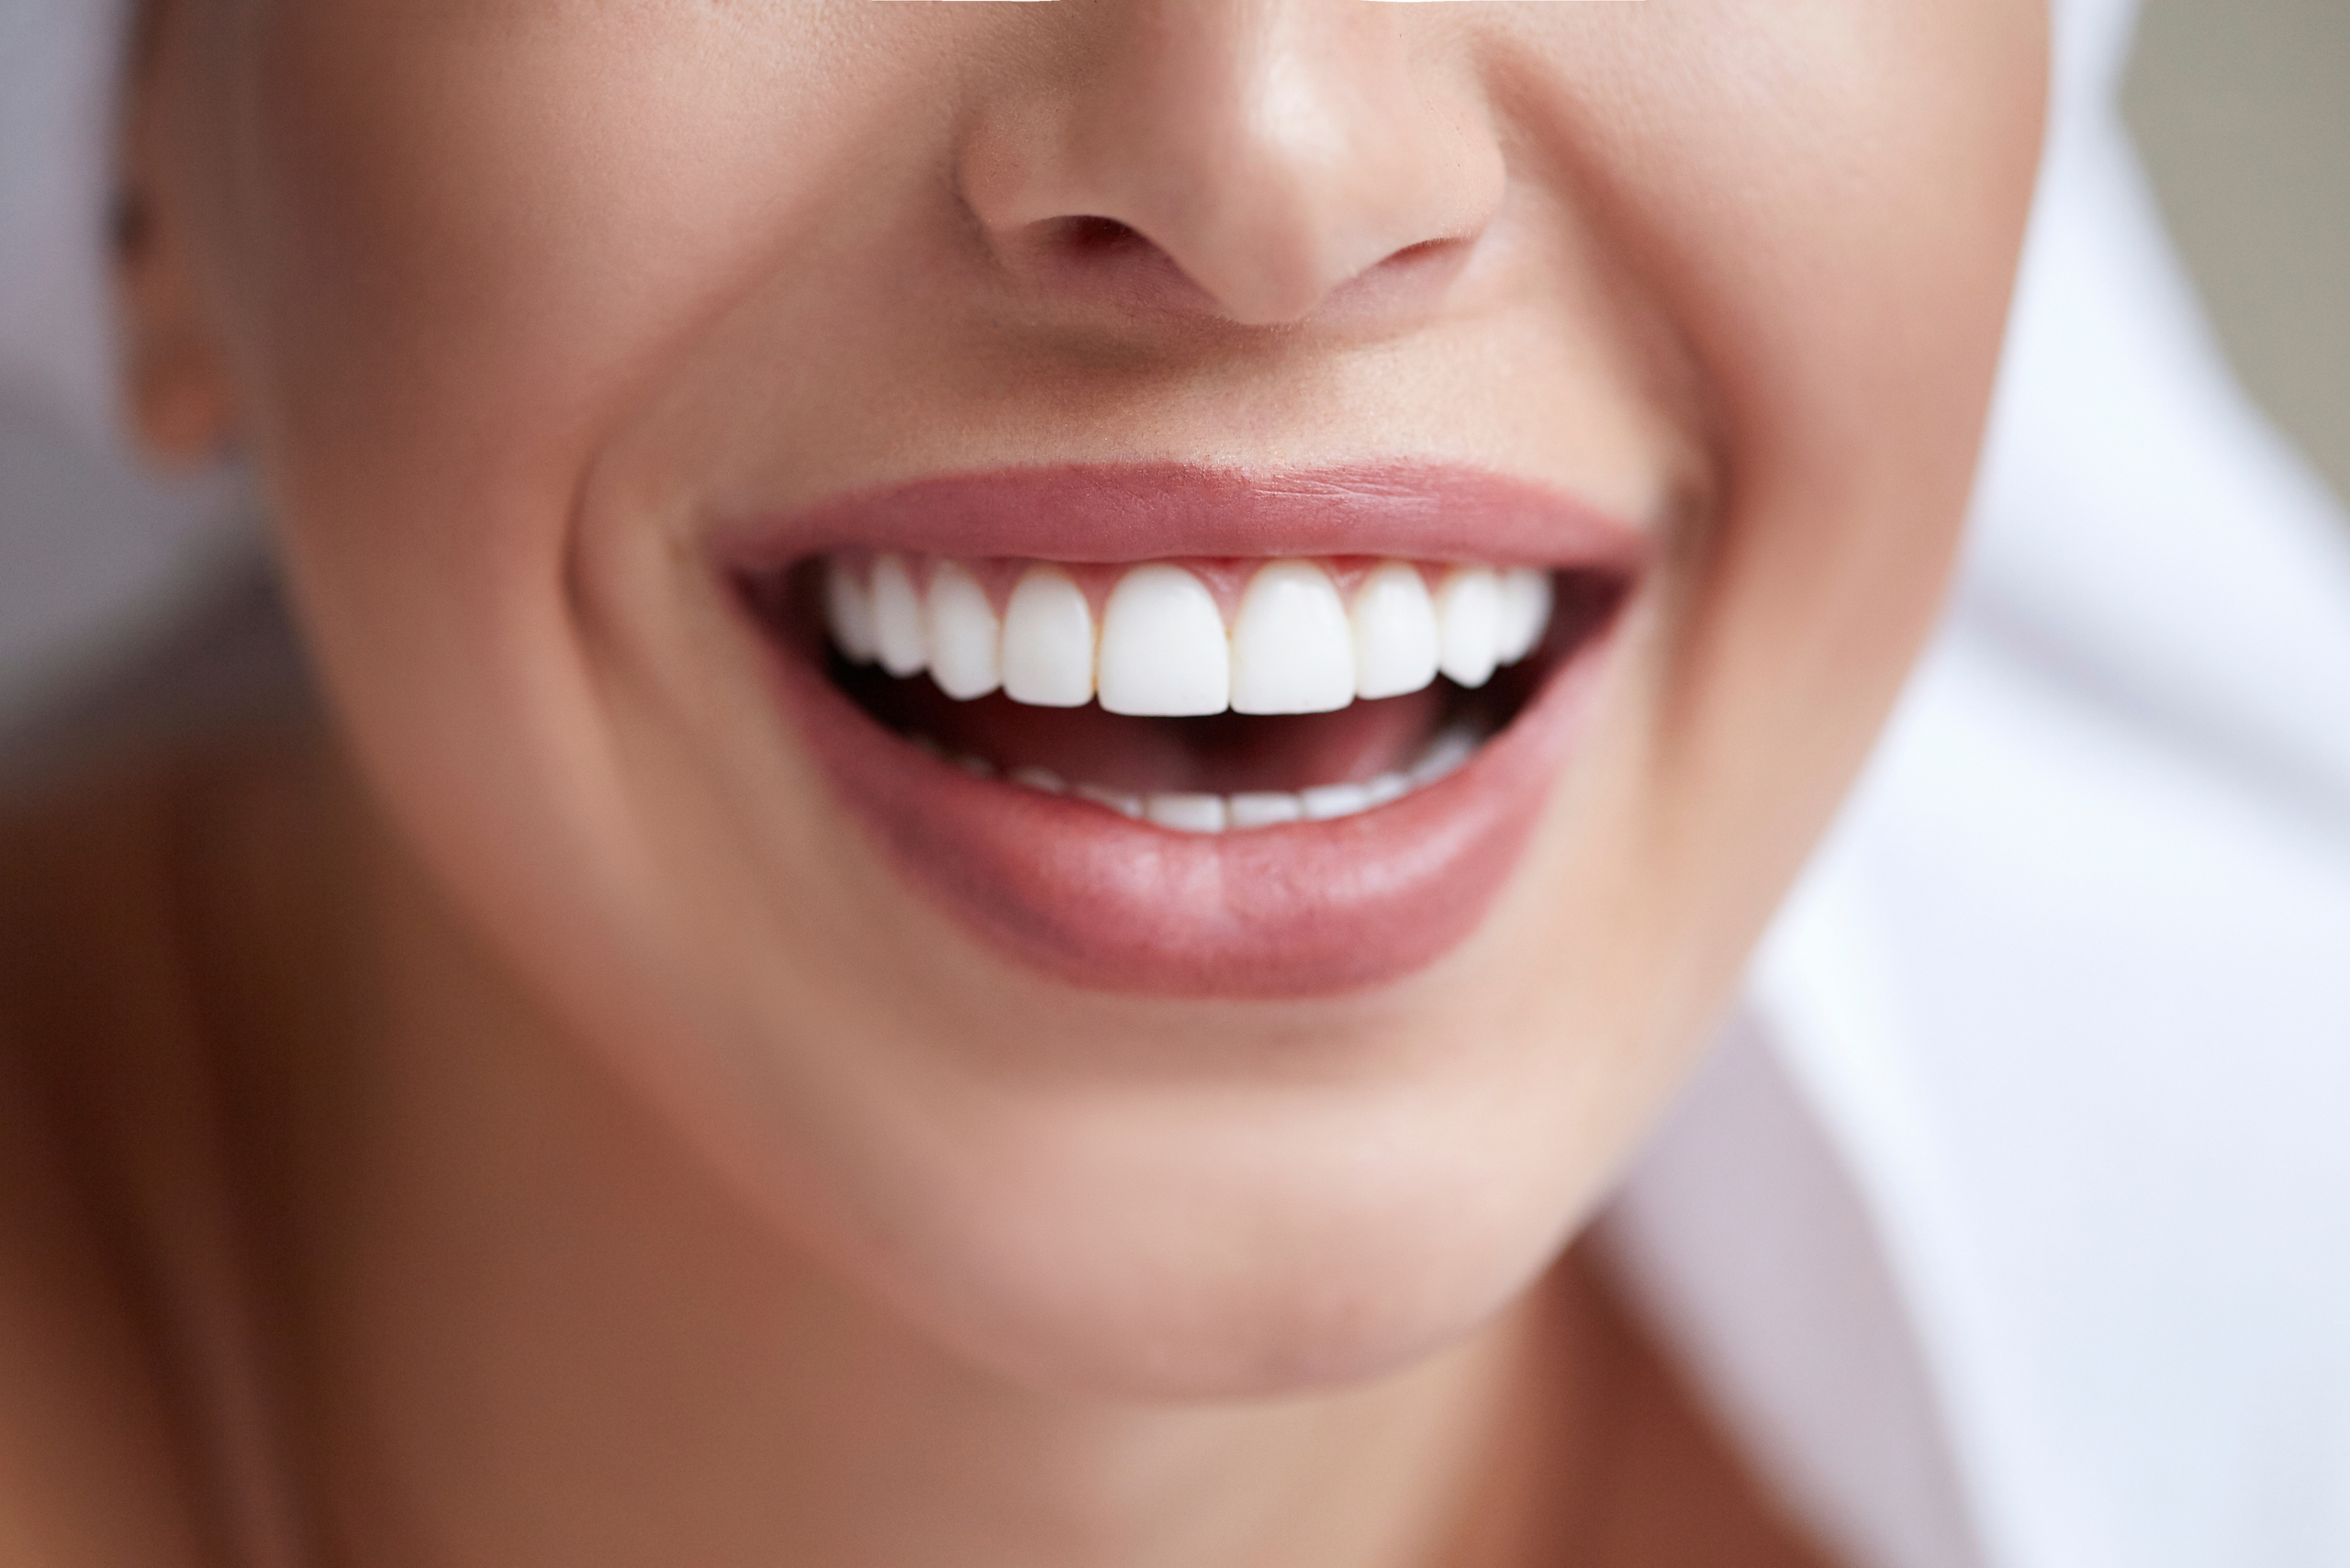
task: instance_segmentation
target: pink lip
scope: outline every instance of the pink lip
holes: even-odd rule
[[[1614,637],[1609,625],[1578,644],[1512,723],[1450,777],[1355,818],[1207,836],[1175,834],[1083,801],[976,778],[913,749],[862,712],[825,678],[813,648],[778,648],[772,663],[783,705],[801,727],[847,808],[867,823],[906,879],[999,951],[1082,988],[1175,997],[1279,998],[1333,994],[1395,980],[1439,958],[1476,929],[1516,862],[1572,742]],[[1217,471],[1157,466],[1038,469],[930,480],[822,505],[722,550],[728,570],[755,573],[826,548],[850,546],[1097,562],[1187,555],[1371,554],[1535,563],[1618,573],[1628,582],[1645,551],[1637,531],[1540,488],[1474,471],[1410,465],[1247,479]]]
[[[1574,566],[1632,572],[1647,553],[1643,534],[1619,520],[1551,490],[1478,470],[1428,464],[1400,464],[1262,476],[1176,464],[1044,466],[926,478],[823,502],[783,520],[757,521],[731,531],[719,551],[730,568],[755,571],[840,547],[881,548],[963,557],[1031,557],[1073,563],[1113,563],[1192,557],[1374,554],[1507,565]]]

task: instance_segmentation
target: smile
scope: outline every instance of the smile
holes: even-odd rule
[[[1257,997],[1325,994],[1396,980],[1438,957],[1473,930],[1515,863],[1561,764],[1645,548],[1639,533],[1540,488],[1472,471],[1416,466],[1265,480],[1184,467],[1035,469],[921,482],[743,532],[725,564],[772,651],[783,699],[853,814],[865,819],[907,879],[994,946],[1062,978],[1100,990]]]

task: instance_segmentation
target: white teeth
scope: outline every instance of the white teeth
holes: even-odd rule
[[[1160,716],[1320,712],[1425,689],[1440,672],[1463,687],[1482,687],[1499,665],[1516,662],[1541,644],[1553,611],[1550,574],[1528,567],[1453,566],[1431,596],[1420,567],[1403,561],[1382,562],[1362,579],[1348,608],[1328,571],[1316,561],[1268,562],[1248,582],[1228,633],[1214,594],[1193,572],[1166,562],[1130,568],[1112,587],[1098,632],[1086,595],[1065,570],[1037,562],[1019,578],[1000,622],[976,572],[956,560],[939,560],[923,594],[905,558],[885,554],[874,560],[867,582],[837,559],[828,565],[823,586],[826,620],[840,653],[852,662],[876,662],[901,678],[927,670],[946,695],[966,701],[1000,689],[1024,704],[1075,708],[1097,698],[1113,713]]]
[[[921,604],[905,564],[894,554],[879,557],[874,566],[872,588],[873,617],[879,659],[884,668],[895,676],[905,677],[923,670],[927,662],[926,640]]]
[[[1324,821],[1361,813],[1403,797],[1417,787],[1413,778],[1402,773],[1386,773],[1366,783],[1345,783],[1307,789],[1299,794],[1304,820]]]
[[[1287,792],[1247,792],[1228,797],[1228,825],[1237,830],[1298,822],[1304,817],[1303,803],[1297,794]]]
[[[1104,710],[1120,714],[1161,716],[1205,715],[1225,711],[1231,693],[1231,648],[1215,599],[1197,577],[1180,567],[1158,563],[1127,571],[1113,589],[1103,612],[1098,697]]]
[[[1067,792],[1068,785],[1058,775],[1046,768],[1031,766],[1013,770],[1008,777],[1012,782],[1046,793],[1059,794]]]
[[[1498,579],[1492,569],[1473,566],[1455,568],[1446,578],[1435,598],[1439,631],[1439,669],[1459,685],[1469,688],[1482,687],[1490,678],[1498,661],[1502,604]]]
[[[1342,783],[1311,788],[1299,792],[1304,818],[1310,821],[1319,821],[1355,814],[1370,809],[1371,802],[1370,788],[1365,784]]]
[[[1391,697],[1421,689],[1437,678],[1440,642],[1435,610],[1419,570],[1405,563],[1390,561],[1375,568],[1358,591],[1351,618],[1356,666],[1356,695],[1366,700]]]
[[[1135,794],[1091,784],[1078,784],[1071,792],[1078,796],[1105,807],[1127,817],[1138,819],[1143,815],[1144,804],[1142,798]]]
[[[1145,818],[1160,826],[1186,833],[1214,834],[1225,831],[1228,821],[1227,801],[1224,795],[1188,793],[1152,794],[1144,803]]]
[[[1195,834],[1221,834],[1305,822],[1323,822],[1360,814],[1399,799],[1454,770],[1475,747],[1475,742],[1465,736],[1449,736],[1412,773],[1391,772],[1363,783],[1342,783],[1315,787],[1295,792],[1255,791],[1225,796],[1203,793],[1161,793],[1144,797],[1095,785],[1080,784],[1067,791],[1121,813],[1175,831]],[[1014,782],[1025,782],[1029,769],[1010,775]]]
[[[1236,712],[1270,714],[1331,711],[1349,705],[1356,694],[1354,638],[1345,607],[1326,571],[1304,561],[1281,561],[1259,570],[1244,594],[1230,637],[1230,704]]]
[[[828,563],[825,577],[825,599],[829,628],[834,644],[845,657],[854,663],[870,664],[878,653],[870,593],[845,563],[835,558]]]
[[[1553,606],[1553,586],[1550,574],[1531,568],[1518,567],[1506,570],[1500,581],[1501,616],[1497,652],[1501,664],[1513,664],[1533,651],[1547,632]]]
[[[942,690],[956,700],[971,700],[994,690],[1001,683],[1000,649],[1002,631],[983,588],[967,570],[953,561],[945,561],[936,567],[926,596],[931,676]]]
[[[1457,769],[1475,752],[1478,743],[1472,735],[1455,728],[1443,734],[1407,773],[1413,788],[1425,787],[1445,778]]]
[[[1029,567],[1013,590],[1004,618],[1002,643],[1002,679],[1004,691],[1014,700],[1041,707],[1078,707],[1091,700],[1094,693],[1094,632],[1091,610],[1081,591],[1063,572],[1046,565]]]
[[[1310,788],[1296,792],[1252,791],[1224,795],[1202,792],[1166,792],[1145,795],[1092,783],[1069,784],[1049,769],[1029,765],[1001,773],[994,763],[972,754],[950,755],[933,737],[916,731],[904,734],[908,743],[929,756],[982,779],[997,779],[1042,793],[1074,796],[1129,818],[1185,834],[1212,834],[1348,817],[1378,808],[1433,783],[1458,768],[1478,748],[1478,737],[1458,727],[1439,736],[1408,772],[1389,772],[1364,782],[1346,782]]]

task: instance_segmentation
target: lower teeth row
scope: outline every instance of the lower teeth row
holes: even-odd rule
[[[920,749],[980,778],[1002,778],[1018,786],[1087,801],[1125,816],[1182,833],[1216,834],[1303,822],[1333,820],[1362,813],[1432,784],[1456,770],[1478,749],[1479,736],[1457,728],[1440,736],[1410,769],[1384,774],[1365,783],[1339,783],[1293,791],[1252,791],[1227,795],[1187,792],[1142,795],[1089,783],[1069,783],[1046,768],[1027,767],[1003,773],[985,758],[968,754],[949,756],[931,737],[915,734],[907,738]]]

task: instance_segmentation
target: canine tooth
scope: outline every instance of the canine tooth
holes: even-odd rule
[[[1501,601],[1498,579],[1491,569],[1483,567],[1455,568],[1440,588],[1435,600],[1439,628],[1440,670],[1460,686],[1471,688],[1480,687],[1491,678],[1497,661]]]
[[[1112,590],[1103,613],[1098,696],[1104,710],[1128,715],[1181,716],[1214,714],[1228,708],[1231,685],[1230,647],[1218,608],[1205,586],[1190,572],[1172,565],[1152,564],[1128,570]]]
[[[1303,802],[1296,794],[1286,792],[1243,792],[1228,797],[1228,823],[1232,829],[1247,829],[1298,822],[1304,816]]]
[[[1500,582],[1501,616],[1497,649],[1499,663],[1513,664],[1539,646],[1548,627],[1553,603],[1553,586],[1550,573],[1518,566],[1503,573]]]
[[[877,643],[880,663],[892,676],[906,677],[921,671],[927,662],[922,606],[903,561],[892,554],[878,558],[873,570],[872,597]]]
[[[947,560],[938,565],[929,587],[926,604],[931,672],[934,682],[950,697],[967,701],[994,690],[1001,683],[1001,626],[982,588],[961,565]]]
[[[1105,807],[1129,818],[1141,818],[1145,803],[1138,795],[1111,790],[1102,786],[1082,783],[1074,787],[1073,793],[1081,798]]]
[[[1050,770],[1040,767],[1029,766],[1015,769],[1008,776],[1011,782],[1034,790],[1051,794],[1060,794],[1067,791],[1068,786],[1060,777]]]
[[[1343,783],[1310,788],[1300,792],[1304,819],[1312,821],[1326,820],[1352,815],[1369,810],[1373,803],[1369,787],[1363,784]]]
[[[1411,778],[1402,773],[1387,773],[1371,779],[1367,787],[1371,805],[1376,806],[1387,803],[1409,792],[1413,787]]]
[[[1093,697],[1095,638],[1091,610],[1080,589],[1063,573],[1050,566],[1031,566],[1017,584],[1005,610],[1002,640],[1001,676],[1006,695],[1024,704],[1054,707],[1080,707]]]
[[[845,657],[856,664],[873,663],[878,653],[870,593],[844,562],[836,558],[826,562],[825,596],[828,625],[834,644]]]
[[[1225,832],[1228,820],[1227,801],[1222,795],[1196,793],[1165,793],[1149,796],[1144,803],[1144,813],[1151,823],[1176,831],[1199,834],[1215,834]]]
[[[1437,615],[1419,570],[1406,563],[1390,561],[1374,569],[1356,596],[1351,616],[1356,671],[1356,695],[1365,699],[1390,697],[1421,689],[1435,679],[1438,668],[1439,641]]]
[[[1292,560],[1273,562],[1257,572],[1243,596],[1230,638],[1230,695],[1232,710],[1242,713],[1272,714],[1329,711],[1348,706],[1357,694],[1353,636],[1345,607],[1326,571],[1311,562]]]

